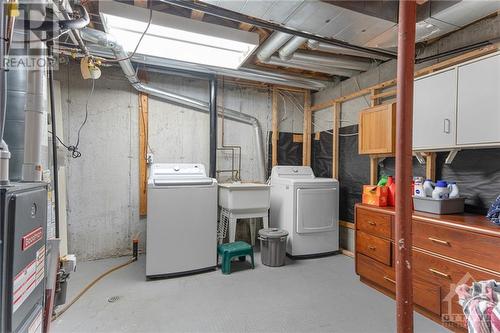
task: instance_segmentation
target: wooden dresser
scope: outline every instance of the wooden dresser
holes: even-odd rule
[[[455,331],[462,331],[465,326],[461,307],[454,291],[456,285],[464,283],[469,285],[474,281],[494,279],[500,282],[500,229],[481,215],[437,215],[418,212],[413,213],[413,281],[415,310]],[[394,250],[394,209],[357,204],[355,213],[356,225],[356,272],[360,277],[361,281],[394,298],[395,289]]]

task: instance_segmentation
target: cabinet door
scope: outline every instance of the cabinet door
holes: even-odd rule
[[[457,73],[456,68],[435,74],[414,80],[414,105],[413,128],[413,149],[426,149],[445,148],[455,146],[456,140],[456,97]]]
[[[395,152],[395,103],[391,103],[393,104],[381,105],[366,109],[360,112],[359,131],[359,154],[391,154]]]
[[[500,143],[500,54],[458,67],[458,90],[457,143],[460,145]]]

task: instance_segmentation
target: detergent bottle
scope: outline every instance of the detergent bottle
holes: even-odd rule
[[[459,189],[456,183],[457,182],[450,182],[448,186],[449,192],[449,198],[458,198],[459,196]]]
[[[423,185],[426,198],[427,197],[432,197],[432,195],[434,188],[433,183],[431,179],[426,179]]]
[[[387,199],[388,206],[395,206],[395,197],[396,185],[392,176],[388,176],[387,178],[387,182],[386,186],[388,187],[388,201]]]
[[[442,180],[436,181],[436,185],[432,193],[432,198],[436,200],[441,200],[448,199],[450,194],[447,182]]]

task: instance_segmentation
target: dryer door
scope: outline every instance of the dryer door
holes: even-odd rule
[[[337,218],[337,202],[338,194],[336,188],[299,188],[296,193],[297,207],[296,215],[297,213],[297,233],[312,233],[330,231],[335,230]]]

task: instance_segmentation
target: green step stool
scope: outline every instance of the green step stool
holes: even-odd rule
[[[251,257],[251,261],[252,269],[254,268],[254,256],[253,247],[249,244],[240,240],[235,242],[222,244],[218,245],[217,250],[222,259],[221,268],[223,274],[231,274],[231,262],[232,258],[238,257],[240,261],[244,261],[247,255]]]

